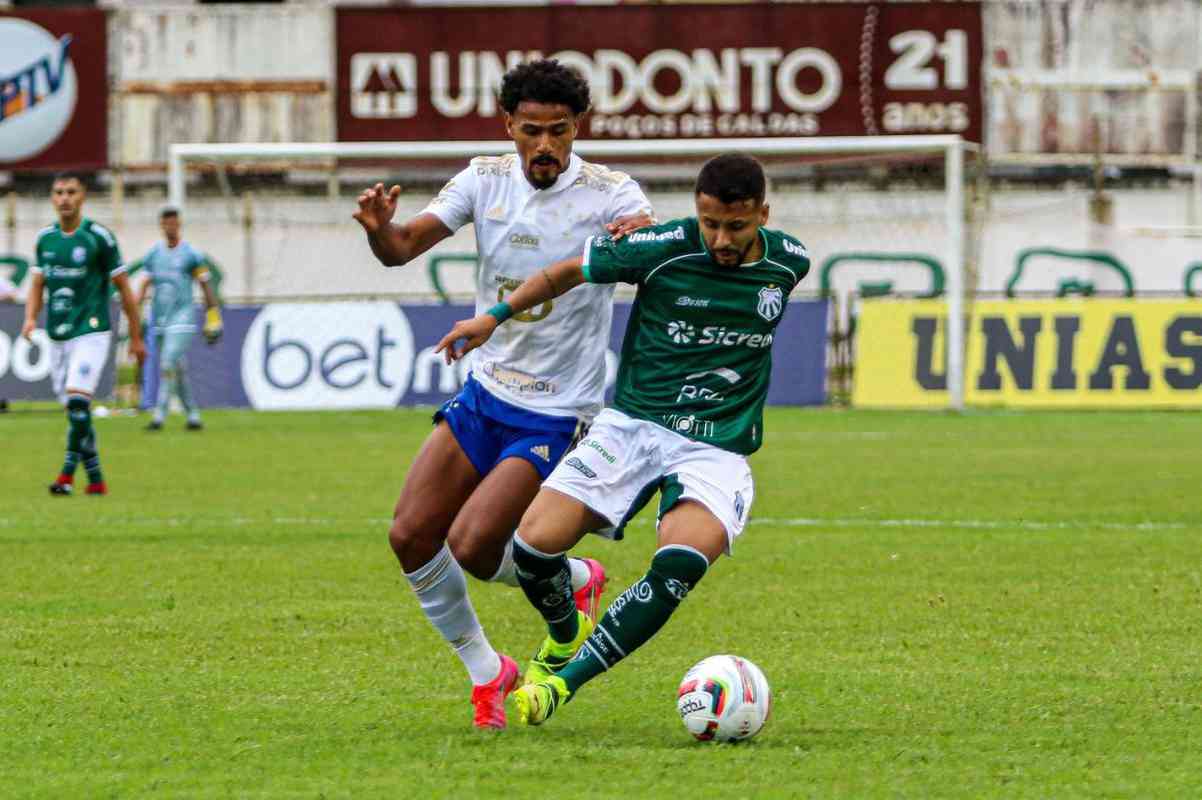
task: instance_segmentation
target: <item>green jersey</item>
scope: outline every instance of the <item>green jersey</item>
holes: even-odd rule
[[[592,237],[585,248],[584,277],[592,283],[628,282],[639,286],[624,338],[613,407],[630,416],[654,422],[685,436],[735,453],[750,454],[760,447],[763,437],[762,413],[771,374],[771,346],[789,294],[809,269],[809,253],[799,241],[777,230],[760,229],[763,255],[758,261],[734,267],[721,267],[711,258],[694,217],[639,230],[616,241],[608,237]]]
[[[64,234],[58,222],[42,230],[37,239],[34,270],[43,274],[48,297],[47,312],[47,330],[51,339],[61,341],[87,334],[111,329],[109,312],[110,278],[123,273],[125,269],[115,237],[108,229],[84,217],[77,229],[70,234]]]
[[[179,241],[175,247],[170,247],[164,242],[156,243],[143,260],[144,268],[152,281],[153,291],[151,313],[151,324],[155,329],[164,330],[190,331],[195,329],[195,314],[193,302],[193,280],[207,280],[204,257],[186,241]]]

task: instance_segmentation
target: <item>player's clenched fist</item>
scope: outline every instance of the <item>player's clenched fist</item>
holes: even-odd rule
[[[483,314],[471,319],[458,321],[449,333],[441,339],[435,349],[435,353],[444,352],[445,363],[450,364],[483,344],[489,339],[499,323],[496,317],[490,314]],[[456,348],[455,343],[461,340],[465,341],[461,347]]]
[[[358,210],[352,215],[363,227],[369,234],[377,231],[389,223],[394,215],[396,210],[397,202],[401,189],[397,184],[386,190],[381,182],[372,187],[365,190],[358,196]]]

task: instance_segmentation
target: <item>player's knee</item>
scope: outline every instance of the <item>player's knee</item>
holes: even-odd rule
[[[439,531],[430,519],[398,510],[389,529],[389,543],[394,553],[404,562],[409,562],[413,559],[434,554],[442,545],[443,533]]]
[[[505,542],[509,534],[496,541],[479,527],[468,524],[461,524],[457,521],[448,536],[447,543],[457,562],[468,572],[478,579],[485,581],[490,580],[496,573],[503,557]]]

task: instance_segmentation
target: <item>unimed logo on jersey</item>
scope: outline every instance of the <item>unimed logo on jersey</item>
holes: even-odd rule
[[[78,90],[76,71],[70,59],[71,35],[57,39],[42,27],[26,19],[0,19],[0,163],[21,161],[37,155],[52,145],[63,133],[75,112]]]
[[[414,361],[414,338],[411,325],[398,304],[370,303],[276,304],[265,306],[252,323],[242,347],[241,377],[250,404],[256,409],[361,408],[395,407],[408,388]]]

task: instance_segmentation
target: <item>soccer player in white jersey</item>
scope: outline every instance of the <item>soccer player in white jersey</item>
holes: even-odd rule
[[[434,415],[435,427],[410,468],[395,509],[388,538],[426,616],[461,658],[473,684],[474,724],[481,729],[505,727],[504,700],[520,680],[516,663],[490,646],[468,597],[463,567],[477,577],[517,586],[511,539],[522,514],[582,426],[601,411],[605,378],[604,356],[612,317],[612,286],[596,286],[529,310],[475,355],[467,385]],[[571,152],[581,116],[589,107],[589,87],[576,73],[551,59],[516,66],[503,77],[499,100],[516,153],[473,159],[422,212],[400,225],[391,223],[400,189],[379,184],[361,194],[355,217],[365,229],[372,251],[386,267],[407,263],[469,222],[474,224],[480,263],[476,296],[477,311],[491,307],[545,264],[579,253],[589,236],[624,233],[651,222],[649,202],[637,184],[626,175],[583,161]],[[571,559],[565,589],[574,595],[574,614],[594,618],[605,581],[604,569],[593,559]],[[536,654],[543,671],[566,662],[578,644]]]
[[[787,297],[810,268],[809,250],[790,235],[765,227],[768,215],[763,167],[750,156],[733,153],[712,158],[701,170],[695,188],[696,217],[676,220],[635,233],[618,243],[609,237],[591,237],[581,255],[549,266],[487,312],[457,325],[437,346],[451,360],[505,332],[504,322],[531,308],[589,286],[624,282],[638,285],[636,308],[627,325],[613,404],[598,416],[585,439],[557,466],[522,519],[513,551],[522,589],[548,624],[548,640],[566,645],[582,641],[578,655],[566,665],[529,681],[513,695],[518,718],[524,724],[541,724],[587,682],[609,670],[653,637],[713,564],[742,535],[755,493],[748,457],[763,444],[763,413],[771,372],[771,349]],[[659,491],[658,546],[645,575],[616,598],[596,625],[570,614],[572,600],[564,589],[568,552],[590,531],[620,539],[625,525]]]
[[[30,342],[43,304],[43,291],[49,296],[46,329],[51,342],[52,381],[56,392],[66,408],[69,422],[65,460],[59,475],[49,488],[51,495],[67,496],[72,493],[74,473],[81,460],[90,479],[85,493],[95,496],[107,494],[89,408],[109,354],[112,336],[109,307],[112,288],[117,288],[129,325],[129,349],[140,364],[145,355],[136,303],[116,239],[107,228],[81,215],[86,193],[81,177],[65,172],[52,181],[51,198],[59,221],[39,232],[22,334]]]

